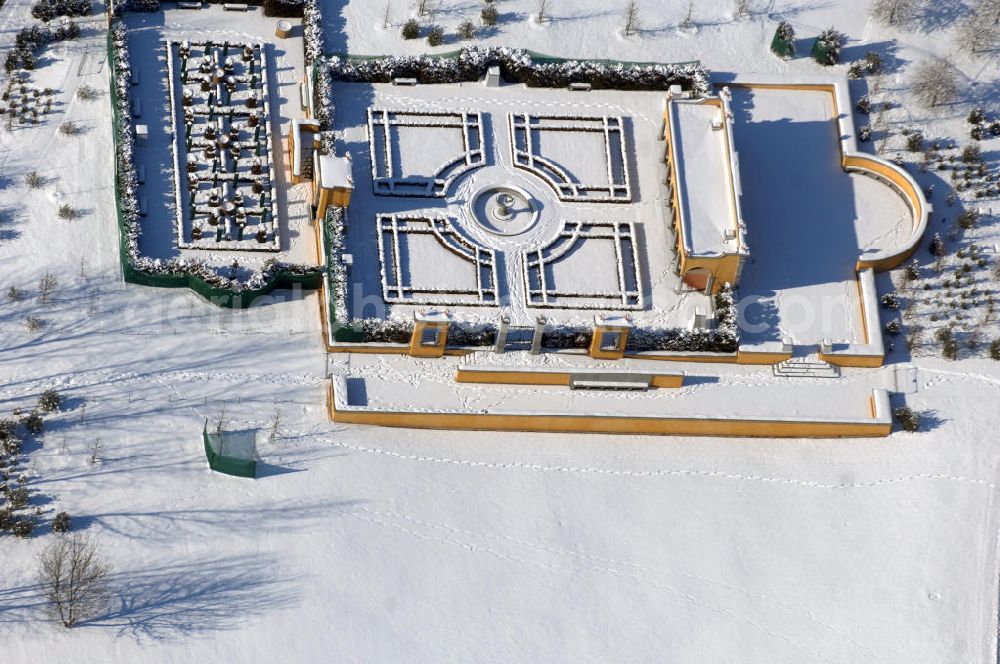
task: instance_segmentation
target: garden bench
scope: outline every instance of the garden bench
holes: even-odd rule
[[[569,84],[568,89],[572,91],[589,91],[592,89],[592,85],[590,83],[582,82],[574,82]]]
[[[145,167],[142,165],[138,165],[136,168],[136,172],[137,180],[139,184],[144,184],[146,180],[146,176]]]
[[[138,209],[139,215],[145,217],[148,213],[148,209],[147,202],[145,197],[139,197],[138,203],[139,211]]]
[[[197,2],[185,0],[179,0],[177,4],[179,9],[192,9],[197,10],[202,8],[202,3],[199,1]]]
[[[395,77],[392,82],[393,85],[408,86],[414,86],[418,84],[417,78],[403,77]]]
[[[651,376],[646,374],[609,373],[605,374],[584,373],[570,375],[570,389],[628,390],[645,391],[649,389],[651,381]]]
[[[225,11],[244,11],[242,12],[248,11],[249,5],[245,3],[224,3],[223,7]]]
[[[132,101],[131,108],[131,113],[133,117],[141,117],[141,105],[140,100],[136,99]]]
[[[306,83],[302,81],[299,85],[300,102],[302,110],[307,110],[309,105],[308,95]]]

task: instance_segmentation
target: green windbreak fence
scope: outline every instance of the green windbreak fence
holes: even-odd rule
[[[248,307],[256,300],[278,289],[293,288],[296,284],[305,289],[317,289],[322,281],[322,273],[317,270],[300,273],[288,271],[280,271],[273,274],[260,288],[239,290],[225,288],[213,285],[195,274],[181,272],[177,273],[157,273],[138,269],[132,264],[128,248],[129,229],[127,219],[121,206],[121,168],[119,139],[121,131],[131,131],[131,124],[120,117],[118,98],[115,82],[118,74],[115,65],[115,48],[110,29],[107,38],[108,61],[111,68],[111,91],[113,136],[115,151],[115,172],[114,183],[115,205],[119,234],[119,253],[124,282],[147,286],[170,288],[189,288],[219,307],[234,308]]]
[[[207,431],[207,419],[202,434],[209,467],[214,471],[239,477],[256,478],[256,431],[221,432],[211,433]]]

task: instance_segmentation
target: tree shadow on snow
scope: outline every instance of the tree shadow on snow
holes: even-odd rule
[[[135,570],[125,570],[112,575],[114,598],[111,610],[104,615],[84,624],[88,627],[116,629],[119,636],[131,637],[138,641],[163,641],[179,637],[246,627],[247,622],[274,610],[294,605],[299,595],[297,579],[281,569],[277,557],[243,555],[231,557],[220,557]]]

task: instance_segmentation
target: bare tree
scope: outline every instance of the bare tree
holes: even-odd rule
[[[924,61],[917,66],[911,84],[911,89],[918,102],[925,107],[932,107],[952,101],[956,96],[958,89],[958,72],[951,63],[944,59],[935,58]]]
[[[417,11],[418,15],[423,16],[427,16],[431,14],[432,10],[432,4],[433,0],[418,0],[417,5]]]
[[[629,0],[626,6],[624,16],[624,25],[623,32],[624,36],[631,36],[638,33],[639,27],[639,7],[638,0]]]
[[[749,15],[751,8],[752,0],[735,0],[735,14],[736,18],[744,18]]]
[[[391,7],[390,0],[387,0],[385,6],[384,14],[383,19],[383,29],[388,29],[390,26],[390,21]]]
[[[47,271],[41,278],[39,282],[39,296],[40,302],[44,304],[47,303],[58,284],[56,277]]]
[[[549,18],[548,14],[549,4],[549,0],[537,0],[537,9],[536,22],[540,24]]]
[[[688,8],[687,13],[685,18],[679,26],[684,29],[689,29],[694,27],[693,14],[694,4],[694,0],[689,0]]]
[[[869,8],[869,14],[873,19],[886,25],[899,25],[908,21],[914,17],[918,8],[919,4],[918,0],[873,0]]]
[[[91,465],[96,465],[102,461],[104,450],[104,444],[98,436],[90,446],[90,455],[88,460]]]
[[[272,421],[272,425],[268,437],[268,442],[273,445],[276,441],[278,437],[279,428],[281,424],[281,419],[282,413],[279,407],[275,407],[274,417]]]
[[[109,585],[110,566],[100,559],[96,542],[78,533],[67,537],[57,537],[46,547],[40,556],[39,580],[45,592],[52,613],[65,627],[70,628],[99,614],[106,607],[110,596]]]
[[[997,48],[1000,43],[1000,0],[982,0],[972,13],[959,24],[956,36],[957,47],[974,54]]]

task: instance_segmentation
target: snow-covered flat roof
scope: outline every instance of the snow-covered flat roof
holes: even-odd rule
[[[670,99],[667,105],[670,138],[674,158],[678,208],[676,212],[679,216],[685,250],[691,255],[708,256],[737,253],[740,248],[739,224],[730,139],[730,125],[720,99],[698,100]]]
[[[319,171],[321,179],[321,187],[325,189],[340,188],[353,188],[352,164],[351,160],[348,156],[340,157],[329,155],[322,155],[318,157],[320,166]]]

